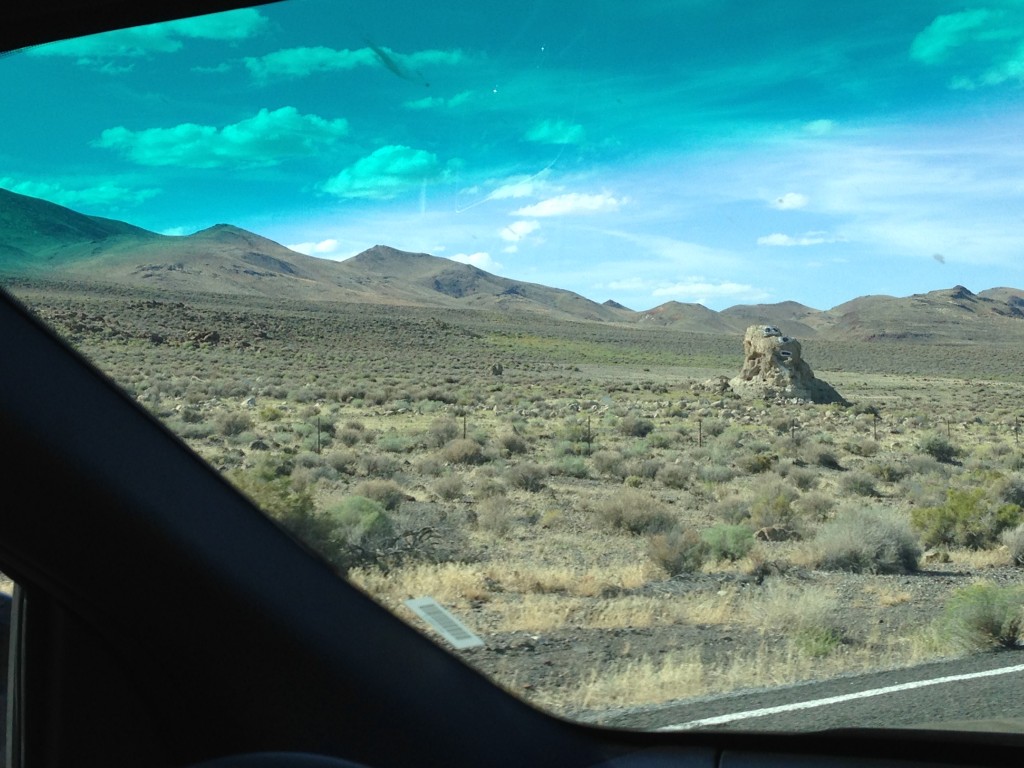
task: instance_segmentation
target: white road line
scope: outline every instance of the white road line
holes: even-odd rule
[[[657,731],[681,731],[706,726],[719,725],[740,720],[756,718],[774,714],[815,708],[860,699],[942,684],[1015,673],[1024,671],[1024,664],[985,671],[930,679],[824,698],[734,713],[694,720],[680,724],[661,727]]]

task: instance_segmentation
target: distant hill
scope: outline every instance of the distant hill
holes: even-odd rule
[[[955,287],[901,298],[886,296],[866,296],[844,303],[824,313],[828,322],[819,328],[824,337],[841,336],[866,340],[934,341],[941,339],[951,342],[968,342],[1003,337],[1012,338],[1024,332],[1024,292],[1013,289],[994,289],[989,295],[975,294],[963,286]]]
[[[643,324],[665,326],[685,331],[694,332],[734,333],[740,327],[721,314],[700,304],[671,301],[648,310],[637,313],[637,321]]]
[[[566,290],[500,277],[469,265],[423,253],[409,253],[378,244],[342,262],[307,256],[246,230],[223,223],[184,237],[165,236],[119,221],[82,214],[52,203],[0,189],[0,275],[57,278],[159,288],[170,292],[254,295],[318,301],[337,301],[537,313],[556,319],[656,326],[686,332],[740,335],[749,324],[773,325],[798,338],[844,338],[870,342],[899,341],[960,344],[983,340],[1024,341],[1024,289],[994,287],[976,294],[962,286],[906,297],[864,296],[824,311],[790,301],[771,304],[737,305],[717,313],[701,305],[671,301],[638,313],[611,299],[601,304]]]
[[[343,262],[314,258],[237,227],[223,223],[182,238],[162,235],[120,222],[87,216],[48,202],[0,189],[0,274],[28,276],[52,276],[107,283],[156,287],[171,291],[263,295],[308,300],[325,300],[530,311],[568,319],[622,322],[622,313],[569,291],[499,277],[467,265],[426,254],[414,254],[379,245]]]
[[[721,314],[742,330],[752,324],[766,324],[783,328],[788,335],[800,337],[813,337],[821,327],[828,324],[821,311],[793,301],[786,301],[774,304],[738,305],[723,310]]]

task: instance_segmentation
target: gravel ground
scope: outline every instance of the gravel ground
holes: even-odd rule
[[[766,632],[748,627],[678,623],[666,626],[606,629],[571,627],[544,633],[508,632],[485,635],[485,647],[459,652],[466,661],[524,697],[570,717],[599,723],[623,711],[619,709],[582,710],[572,695],[581,683],[622,660],[648,658],[655,660],[677,650],[700,648],[701,659],[710,665],[725,663],[735,654],[755,655],[759,649],[784,649],[787,639],[784,631]],[[909,635],[933,623],[953,590],[984,580],[1001,585],[1024,584],[1024,571],[1009,566],[970,570],[939,562],[915,574],[882,575],[818,572],[790,572],[784,577],[787,582],[797,581],[833,595],[836,602],[835,616],[845,648],[879,648],[878,669],[892,665],[881,653],[886,639]],[[748,576],[729,574],[699,574],[649,584],[629,594],[682,594],[702,592],[712,595],[765,589],[774,576],[760,582]]]

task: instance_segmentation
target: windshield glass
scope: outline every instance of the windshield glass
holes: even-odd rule
[[[1020,445],[1024,367],[1024,270],[1021,259],[1024,8],[1018,3],[639,2],[357,3],[298,0],[33,47],[0,58],[6,108],[0,127],[0,271],[4,284],[264,509],[380,602],[516,694],[564,716],[628,727],[813,729],[974,723],[979,728],[1016,728],[1024,632],[1024,458]],[[960,695],[980,679],[985,693]]]

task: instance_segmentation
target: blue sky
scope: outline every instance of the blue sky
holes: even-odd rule
[[[995,286],[1024,287],[1024,2],[878,2],[681,0],[467,3],[388,2],[297,1],[62,42],[0,58],[5,107],[0,126],[0,186],[168,234],[187,234],[220,222],[235,224],[312,255],[341,260],[378,243],[464,261],[509,278],[539,282],[643,310],[674,299],[720,309],[736,304],[794,300],[822,309],[865,294],[905,295],[962,284],[976,291]]]

